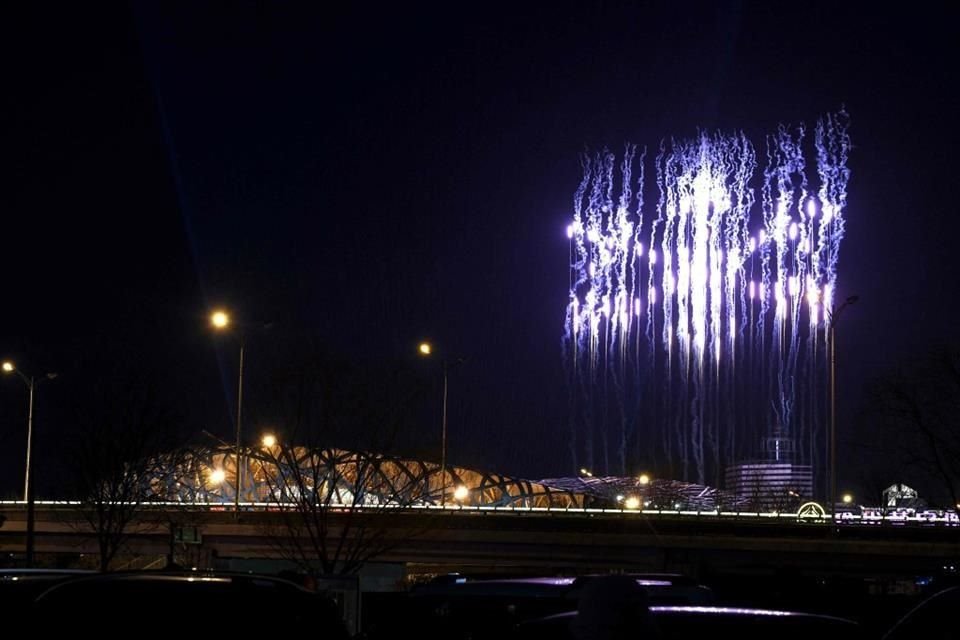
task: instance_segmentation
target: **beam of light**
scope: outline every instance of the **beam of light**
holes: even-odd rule
[[[659,192],[654,216],[644,216],[644,152],[639,152],[640,180],[634,174],[636,147],[628,144],[619,160],[609,150],[583,156],[583,178],[575,193],[572,221],[568,227],[571,278],[563,347],[571,397],[571,456],[596,469],[608,465],[626,468],[631,458],[642,464],[651,447],[685,480],[703,481],[728,464],[742,458],[773,432],[797,441],[798,462],[813,464],[813,437],[822,427],[822,411],[813,400],[824,377],[823,359],[816,359],[817,335],[828,321],[836,287],[840,243],[844,234],[850,144],[847,114],[840,112],[823,117],[809,135],[805,127],[779,127],[765,138],[760,153],[743,133],[700,133],[691,139],[664,139],[654,160],[655,178],[647,190]],[[815,177],[806,165],[814,159]]]

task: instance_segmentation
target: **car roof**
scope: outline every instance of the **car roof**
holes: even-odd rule
[[[623,575],[634,578],[638,584],[646,589],[655,603],[670,604],[684,602],[703,602],[712,600],[712,591],[707,587],[699,584],[691,578],[681,574],[659,573],[632,573],[628,574],[591,574],[575,576],[523,576],[488,578],[451,575],[428,583],[417,585],[410,591],[414,597],[433,596],[513,596],[577,598],[581,590],[592,581],[610,575]]]
[[[0,578],[8,578],[40,576],[40,577],[49,576],[84,575],[95,573],[93,570],[79,569],[34,568],[0,568]]]
[[[211,583],[230,584],[238,586],[249,585],[269,586],[307,593],[313,593],[300,585],[287,579],[271,575],[238,572],[169,570],[145,570],[141,571],[127,571],[100,573],[96,572],[81,572],[60,584],[72,586],[62,588],[74,588],[78,584],[86,584],[120,582],[181,583]]]
[[[91,571],[79,570],[29,569],[18,568],[13,569],[0,569],[0,618],[7,614],[16,615],[23,613],[24,608],[28,608],[37,596],[59,582],[91,573]]]
[[[851,640],[860,637],[861,628],[856,621],[834,616],[796,611],[727,606],[714,606],[668,605],[649,607],[651,624],[656,628],[661,640],[667,640],[700,636],[736,637],[740,640],[766,640],[775,637],[779,640],[797,640],[808,638],[812,633],[820,640]],[[573,629],[578,615],[575,610],[521,623],[516,627],[517,636],[532,640],[544,639],[561,640],[573,637]]]
[[[177,631],[189,620],[191,631],[211,632],[224,629],[246,632],[268,630],[277,624],[276,616],[282,614],[283,624],[288,630],[307,631],[312,625],[326,629],[328,638],[345,638],[342,618],[333,599],[276,576],[244,573],[139,571],[110,573],[79,576],[56,582],[33,600],[34,615],[45,631],[67,631],[80,619],[93,615],[97,619],[141,622],[148,619],[151,633]]]
[[[937,631],[955,625],[956,611],[960,601],[960,586],[951,586],[938,591],[921,602],[895,623],[893,627],[883,636],[884,640],[899,640],[925,636],[929,637]]]

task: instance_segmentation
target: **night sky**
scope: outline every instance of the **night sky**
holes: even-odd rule
[[[38,388],[35,463],[46,495],[64,448],[57,445],[71,428],[69,405],[88,381],[110,376],[117,359],[153,371],[187,429],[232,438],[237,356],[230,343],[210,335],[206,310],[221,303],[251,324],[273,323],[247,340],[250,402],[266,368],[278,366],[278,345],[309,339],[359,367],[408,367],[416,379],[436,378],[413,353],[419,339],[431,338],[465,363],[450,374],[449,461],[527,477],[567,474],[565,398],[560,343],[567,293],[567,226],[580,173],[579,153],[634,142],[654,151],[662,139],[741,129],[757,144],[780,123],[813,125],[823,114],[847,108],[854,145],[837,298],[860,295],[838,329],[841,424],[855,412],[864,382],[900,357],[956,336],[958,283],[956,185],[952,155],[957,147],[957,9],[938,6],[862,10],[833,3],[595,3],[393,5],[382,9],[366,3],[75,3],[3,10],[0,119],[3,165],[0,204],[4,265],[0,351],[35,375],[60,374]],[[9,496],[21,487],[27,398],[23,385],[6,378],[0,386],[0,494]],[[398,453],[425,455],[439,447],[439,387],[435,384],[416,397],[423,424],[397,442]],[[250,438],[268,416],[247,406]]]

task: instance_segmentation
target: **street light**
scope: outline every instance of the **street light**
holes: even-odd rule
[[[829,313],[828,323],[831,355],[830,356],[830,466],[830,495],[831,513],[835,515],[837,501],[836,488],[836,344],[835,333],[836,323],[844,309],[860,300],[856,294],[847,298],[842,305]]]
[[[447,439],[447,408],[448,386],[448,377],[449,363],[447,358],[443,357],[441,361],[442,365],[443,385],[442,418],[441,445],[441,507],[445,506],[446,488],[446,461]],[[434,349],[432,344],[426,341],[420,343],[418,347],[419,353],[425,357],[429,357],[433,355]],[[463,359],[459,358],[453,364],[459,364],[463,362]]]
[[[241,452],[241,429],[243,389],[244,355],[245,343],[243,333],[238,331],[239,345],[239,366],[236,420],[236,435],[235,450],[236,462],[235,485],[235,512],[238,516],[242,481]],[[229,329],[231,324],[230,316],[226,311],[219,309],[213,311],[210,316],[210,323],[216,331],[225,331]]]
[[[26,566],[31,567],[33,563],[34,549],[34,506],[31,459],[32,453],[32,440],[35,388],[39,381],[32,376],[27,376],[10,361],[3,361],[2,370],[6,374],[16,373],[27,386],[29,390],[28,420],[24,490],[24,501],[27,505],[26,558]],[[58,375],[55,373],[47,373],[43,379],[53,379]]]

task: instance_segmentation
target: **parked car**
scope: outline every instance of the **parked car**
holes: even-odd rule
[[[915,638],[926,640],[953,640],[960,637],[960,628],[957,621],[957,612],[960,607],[960,586],[954,586],[941,590],[924,600],[901,619],[885,634],[883,640],[911,640]]]
[[[794,611],[698,604],[669,605],[651,604],[648,593],[627,577],[614,575],[596,579],[583,587],[575,610],[520,623],[513,629],[513,637],[519,640],[619,640],[623,639],[652,640],[678,640],[712,638],[736,638],[740,640],[797,640],[813,636],[820,640],[850,640],[862,635],[857,622],[834,617]]]
[[[573,576],[507,577],[490,578],[449,575],[413,588],[403,603],[403,619],[390,619],[386,625],[382,623],[368,633],[370,638],[405,637],[484,640],[489,639],[499,640],[520,622],[576,609],[582,591],[604,576],[598,575]],[[706,604],[713,601],[713,591],[680,574],[620,574],[643,591],[650,602],[661,604]]]
[[[715,596],[713,590],[682,574],[662,573],[643,573],[641,574],[620,574],[634,579],[639,586],[645,591],[648,603],[652,605],[705,605],[715,602]],[[578,577],[574,582],[569,596],[578,599],[582,591],[592,581],[606,576],[597,573]]]
[[[0,617],[6,617],[6,614],[17,614],[28,608],[38,595],[60,581],[84,575],[91,575],[93,571],[79,570],[55,569],[0,568]]]
[[[124,637],[141,634],[154,635],[172,633],[194,637],[198,634],[232,632],[247,635],[254,633],[309,633],[312,638],[344,640],[349,636],[333,599],[278,578],[251,574],[134,572],[100,574],[73,578],[59,582],[37,596],[33,604],[33,618],[42,631],[77,633],[80,628],[88,629],[98,637]]]
[[[439,577],[428,583],[415,586],[410,594],[418,598],[439,597],[455,597],[507,596],[558,599],[566,602],[563,608],[568,608],[571,601],[575,604],[583,588],[592,581],[608,574],[589,574],[577,576],[554,576],[472,577],[452,574]],[[650,602],[656,604],[701,604],[714,602],[714,595],[711,589],[682,574],[668,573],[629,573],[621,574],[632,578],[646,592]]]
[[[824,615],[780,610],[708,606],[649,606],[645,628],[636,628],[630,635],[640,640],[679,640],[711,638],[735,638],[739,640],[807,640],[812,637],[818,640],[857,640],[863,638],[862,630],[856,621]],[[516,640],[577,640],[582,637],[608,637],[601,633],[577,632],[578,612],[570,612],[518,623],[511,635]]]

